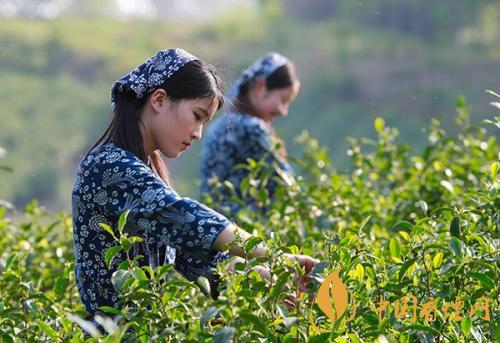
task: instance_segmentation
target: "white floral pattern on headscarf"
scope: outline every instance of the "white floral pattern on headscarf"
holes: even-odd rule
[[[233,100],[238,96],[240,89],[241,85],[248,83],[252,83],[258,80],[266,79],[279,68],[286,64],[289,60],[284,56],[278,53],[274,52],[270,52],[260,58],[244,71],[238,80],[234,84],[229,91],[229,98]]]
[[[117,92],[122,92],[128,89],[135,92],[137,98],[141,98],[148,93],[154,90],[168,79],[177,71],[190,61],[199,59],[181,48],[161,50],[142,64],[116,81],[113,85],[110,96],[111,107],[115,110]]]

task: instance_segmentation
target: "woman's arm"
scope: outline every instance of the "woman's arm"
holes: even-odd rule
[[[246,259],[250,259],[256,257],[260,257],[265,256],[266,250],[262,244],[258,244],[251,252],[245,253],[243,246],[247,239],[252,237],[249,233],[243,230],[232,224],[230,224],[219,234],[215,243],[214,248],[219,251],[228,251],[232,255],[238,256]],[[228,249],[224,246],[234,241],[239,237],[241,240],[241,245],[232,246],[232,247]]]
[[[230,254],[247,259],[264,256],[267,250],[263,244],[258,244],[252,251],[245,254],[243,247],[239,245],[233,246],[229,249],[225,249],[225,245],[231,243],[239,237],[241,238],[241,245],[244,245],[245,241],[251,237],[252,237],[249,233],[230,223],[218,236],[214,246],[216,250],[221,251],[227,250]],[[314,266],[314,265],[320,261],[307,255],[289,254],[288,253],[283,255],[291,261],[296,261],[304,268],[306,273],[310,272]]]

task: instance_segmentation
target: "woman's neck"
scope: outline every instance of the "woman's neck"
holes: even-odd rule
[[[144,125],[140,120],[139,125],[139,126],[142,138],[143,146],[144,151],[147,158],[149,159],[149,157],[153,155],[153,154],[156,150],[156,146],[154,142],[153,141],[152,136],[148,134],[148,131],[146,125]]]

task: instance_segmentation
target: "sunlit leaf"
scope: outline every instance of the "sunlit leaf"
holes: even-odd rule
[[[375,120],[374,125],[375,128],[378,133],[380,133],[384,130],[385,124],[385,122],[383,118],[379,117],[378,116]]]
[[[127,218],[129,213],[130,213],[130,210],[127,210],[121,214],[119,218],[118,225],[118,230],[122,235],[125,226],[127,222]]]
[[[433,259],[433,265],[436,269],[440,267],[441,266],[444,254],[441,252],[437,252]]]
[[[85,332],[89,333],[92,337],[96,338],[100,335],[100,331],[98,330],[96,325],[93,322],[85,320],[78,316],[74,315],[68,315],[68,319],[73,322],[79,325]]]
[[[492,180],[494,180],[496,176],[497,172],[498,171],[500,167],[500,163],[498,162],[494,162],[491,164],[490,171],[490,175]]]
[[[131,276],[130,272],[127,270],[116,270],[112,275],[111,281],[114,287],[117,292],[121,289],[126,280]]]
[[[201,276],[197,278],[197,283],[199,284],[206,294],[210,295],[211,293],[211,288],[209,280],[205,277],[203,276]]]
[[[392,238],[389,243],[389,246],[391,257],[394,258],[400,259],[401,256],[400,255],[401,251],[399,242],[397,238]]]
[[[38,325],[47,336],[49,336],[52,341],[58,341],[58,337],[56,331],[48,325],[45,323],[39,320]]]
[[[112,235],[112,237],[116,239],[116,237],[113,231],[110,226],[104,223],[99,223],[100,226],[111,235]]]
[[[440,183],[443,187],[449,191],[450,193],[455,194],[455,190],[453,186],[450,182],[445,180],[441,180]]]
[[[472,322],[470,318],[468,317],[464,317],[461,321],[461,325],[462,331],[466,337],[469,333],[472,327]]]

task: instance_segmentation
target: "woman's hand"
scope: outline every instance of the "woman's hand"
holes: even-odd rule
[[[283,254],[286,258],[293,262],[295,261],[298,262],[305,272],[305,275],[294,275],[293,280],[293,288],[295,289],[295,293],[288,295],[282,302],[289,311],[294,310],[297,306],[297,302],[300,297],[302,293],[308,293],[308,286],[310,285],[311,281],[308,275],[316,264],[320,261],[307,255],[291,254]],[[288,284],[284,286],[288,289],[291,288]]]
[[[309,274],[313,268],[318,262],[319,264],[319,260],[311,257],[307,255],[293,254],[289,254],[287,253],[283,255],[288,259],[293,262],[296,261],[304,268],[305,274]]]
[[[297,300],[300,296],[302,292],[307,292],[310,283],[310,279],[307,275],[319,261],[307,255],[291,254],[286,254],[283,256],[292,262],[297,261],[304,270],[306,275],[302,276],[295,275],[293,278],[292,285],[285,284],[284,288],[288,289],[297,287],[294,294],[289,295],[283,300],[282,305],[283,303],[290,312],[297,306]],[[262,266],[255,266],[251,268],[258,272],[264,280],[271,280],[270,270]],[[228,263],[227,267],[230,272],[234,272],[234,267],[236,263],[246,263],[246,260],[240,257],[234,257],[234,259]]]
[[[256,257],[261,257],[265,255],[266,249],[262,243],[253,248],[251,252],[246,252],[244,248],[244,244],[248,239],[252,237],[249,233],[242,229],[230,223],[217,237],[214,247],[216,251],[228,251],[232,255],[241,257],[245,259],[250,259]],[[236,239],[240,244],[227,249],[226,245],[235,241]]]
[[[289,260],[293,262],[297,261],[304,270],[306,275],[310,273],[313,267],[320,261],[307,255],[291,254],[285,253],[284,256]],[[264,267],[260,266],[256,266],[252,268],[257,271],[263,278],[269,280],[270,278],[270,273],[268,269]],[[240,257],[234,257],[232,261],[228,263],[227,267],[229,271],[233,272],[236,263],[246,263],[246,260]],[[300,284],[301,288],[309,283],[308,277],[302,277]],[[305,290],[301,289],[303,291]]]

